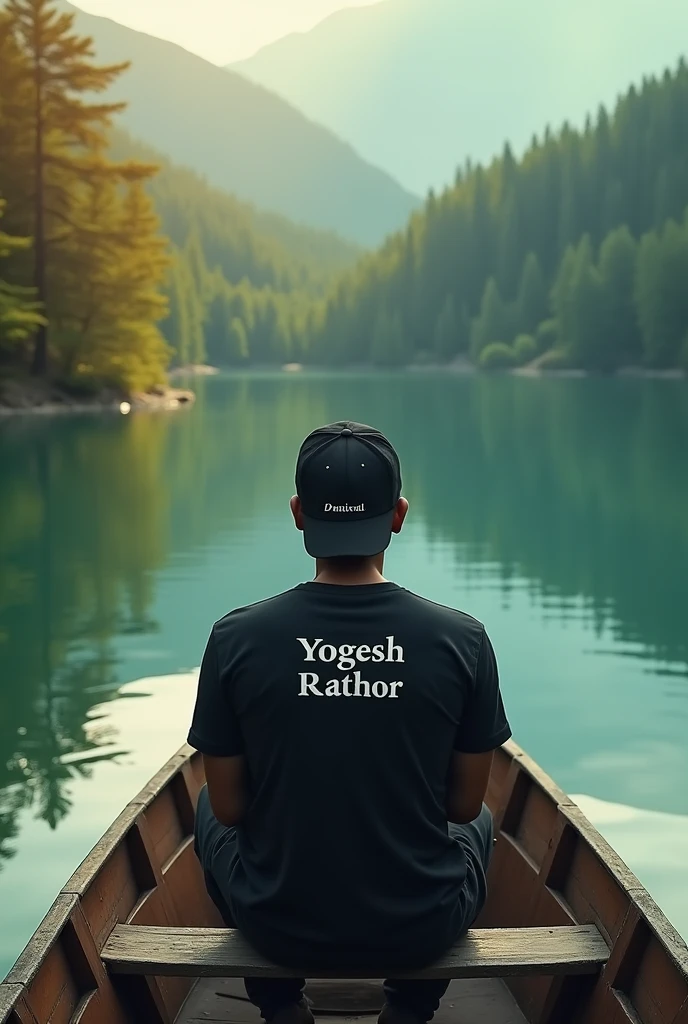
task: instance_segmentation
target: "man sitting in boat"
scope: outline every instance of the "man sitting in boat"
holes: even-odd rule
[[[198,802],[195,845],[211,896],[229,927],[237,927],[264,956],[288,968],[420,968],[441,956],[472,924],[486,899],[486,874],[493,844],[492,819],[484,801],[494,751],[511,736],[500,692],[495,654],[483,625],[465,613],[433,603],[383,578],[383,558],[392,536],[401,532],[407,513],[397,452],[378,430],[352,422],[339,422],[313,431],[299,450],[291,512],[316,566],[315,579],[275,597],[231,612],[214,625],[204,655],[189,743],[203,753],[207,782]],[[420,1024],[431,1019],[449,983],[442,980],[399,980],[387,979],[380,1024]],[[268,1024],[313,1024],[302,979],[246,979],[246,990]]]

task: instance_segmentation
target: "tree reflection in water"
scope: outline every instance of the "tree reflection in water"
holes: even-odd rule
[[[688,499],[688,478],[684,470],[688,428],[686,389],[681,382],[604,380],[537,380],[401,373],[382,375],[248,375],[195,381],[200,398],[193,410],[177,415],[17,420],[0,424],[0,860],[11,855],[20,813],[27,808],[55,828],[70,810],[69,781],[89,774],[94,764],[122,755],[117,738],[92,710],[118,695],[118,639],[154,633],[158,627],[152,614],[155,575],[174,555],[194,558],[203,547],[251,521],[268,530],[271,516],[286,514],[298,441],[317,425],[346,416],[381,426],[400,448],[405,492],[428,549],[439,544],[468,589],[474,579],[501,591],[508,606],[516,579],[526,587],[541,619],[585,616],[599,636],[606,629],[622,651],[652,663],[653,683],[688,701],[688,637],[685,630]]]
[[[157,627],[144,613],[151,594],[147,575],[161,560],[159,501],[155,496],[154,453],[150,450],[163,431],[146,429],[147,446],[138,445],[139,430],[123,429],[119,420],[106,418],[95,423],[77,420],[56,424],[18,421],[5,426],[2,465],[3,494],[8,498],[0,504],[0,762],[0,861],[11,856],[20,813],[28,810],[55,829],[70,811],[69,782],[76,777],[89,777],[95,763],[116,760],[122,753],[111,730],[91,716],[92,707],[116,697],[119,685],[112,640],[118,633],[152,631]]]

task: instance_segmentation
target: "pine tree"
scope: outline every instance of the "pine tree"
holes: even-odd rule
[[[26,169],[30,162],[32,137],[25,113],[32,103],[32,91],[27,72],[28,65],[14,37],[12,21],[4,10],[0,9],[0,185],[5,201],[18,199],[25,187]],[[10,234],[28,235],[27,231],[21,230],[26,227],[17,216],[20,211],[12,206],[5,210],[5,230]],[[27,280],[31,265],[29,251],[27,262],[20,272]]]
[[[523,234],[516,193],[513,187],[507,195],[499,215],[498,260],[498,269],[497,278],[502,295],[508,298],[514,297],[517,289],[521,255],[520,242]]]
[[[408,359],[402,323],[399,313],[390,313],[384,306],[378,314],[373,335],[371,351],[371,357],[373,364],[380,366],[395,367],[407,365]]]
[[[604,198],[602,210],[601,227],[602,235],[606,235],[609,231],[623,224],[625,207],[623,183],[618,179],[609,180],[604,189]]]
[[[630,289],[621,295],[630,278],[631,248],[620,236],[604,245],[609,234],[626,225],[633,240],[654,229],[658,218],[681,215],[688,202],[688,133],[682,130],[688,98],[688,69],[684,61],[660,81],[649,79],[620,99],[612,117],[602,108],[581,133],[566,125],[558,134],[548,129],[517,162],[509,148],[486,168],[468,164],[445,193],[431,196],[423,210],[414,215],[408,228],[387,240],[380,252],[367,256],[330,291],[313,346],[320,358],[341,361],[360,359],[362,339],[377,338],[376,349],[380,354],[391,331],[380,309],[399,314],[405,341],[413,348],[425,348],[436,339],[448,294],[452,296],[456,314],[465,307],[472,319],[471,354],[476,361],[485,345],[501,341],[510,344],[521,331],[536,335],[537,344],[563,348],[573,345],[578,364],[608,370],[638,351],[629,316]],[[671,285],[674,264],[681,266],[679,251],[668,262],[668,282],[649,281],[648,271],[642,276],[646,293],[665,296],[667,328],[659,326],[659,308],[653,299],[644,300],[643,347],[651,360],[677,359],[675,340],[680,305]],[[604,250],[598,266],[593,255],[601,245]],[[622,335],[629,352],[620,350]]]
[[[482,350],[489,344],[496,342],[511,342],[511,335],[508,313],[494,278],[490,278],[487,283],[480,308],[480,312],[473,324],[471,340],[471,356],[477,362]]]
[[[55,335],[59,339],[63,372],[68,375],[115,383],[125,391],[146,389],[163,381],[168,352],[156,324],[167,315],[167,303],[161,290],[168,268],[165,240],[158,235],[158,221],[141,184],[134,181],[124,189],[118,187],[105,175],[85,190],[81,204],[74,207],[76,229],[70,235],[57,280],[63,301],[52,303],[52,321]]]
[[[203,301],[210,296],[210,289],[211,285],[208,268],[197,225],[193,223],[184,248],[184,256],[192,275],[196,292]]]
[[[471,211],[471,224],[470,247],[472,258],[470,271],[465,290],[466,299],[471,312],[477,310],[484,292],[486,282],[491,273],[494,273],[494,231],[490,200],[490,185],[486,174],[482,167],[478,166],[472,180],[466,185]]]
[[[649,365],[657,367],[673,367],[681,360],[688,321],[688,290],[685,285],[688,278],[688,218],[680,224],[669,221],[661,233],[651,232],[644,236],[639,247],[637,271],[636,298],[645,359]]]
[[[608,368],[625,364],[638,364],[642,358],[642,349],[634,298],[636,277],[637,245],[630,233],[628,227],[624,225],[609,234],[603,242],[600,252],[599,267],[603,294],[604,312],[604,329],[599,341],[602,352],[601,359]]]
[[[576,268],[576,250],[570,246],[566,250],[560,265],[558,274],[551,292],[551,304],[557,329],[557,334],[560,345],[568,345],[575,330],[574,322],[573,281]]]
[[[568,326],[569,334],[563,337],[575,365],[603,369],[610,369],[601,338],[605,328],[602,284],[599,272],[593,263],[591,239],[586,234],[577,248],[570,283],[570,316]]]
[[[516,314],[519,330],[525,333],[534,333],[537,328],[547,314],[547,290],[541,267],[536,253],[530,252],[527,257],[523,266],[516,304]]]
[[[293,336],[293,326],[288,305],[282,297],[275,296],[276,314],[276,322],[273,332],[271,349],[272,357],[271,361],[282,363],[293,361],[295,348]]]
[[[110,168],[100,160],[93,166],[89,150],[103,150],[106,141],[104,134],[112,115],[122,109],[123,104],[98,104],[85,102],[84,96],[104,91],[128,65],[122,64],[98,67],[90,61],[93,55],[91,39],[77,37],[72,31],[74,15],[58,12],[48,0],[7,0],[6,9],[12,34],[26,62],[26,81],[32,85],[33,105],[23,113],[30,127],[32,159],[26,170],[24,202],[27,234],[33,238],[34,263],[32,283],[38,300],[50,314],[50,282],[52,267],[59,259],[61,246],[70,233],[74,184],[109,172]],[[49,360],[47,323],[37,329],[32,365],[33,373],[46,374]]]
[[[176,365],[187,366],[193,364],[196,354],[204,348],[203,333],[203,319],[205,314],[196,291],[192,273],[182,253],[178,249],[174,254],[173,265],[167,277],[167,292],[169,299],[169,317],[162,325],[163,332],[173,351],[173,360]]]
[[[457,318],[453,296],[449,295],[446,300],[441,310],[435,326],[433,345],[435,355],[443,362],[448,362],[460,351],[461,341],[459,323]]]
[[[580,236],[583,226],[580,215],[579,206],[580,162],[578,138],[568,125],[564,125],[560,146],[562,170],[558,225],[558,251],[563,252],[568,245],[574,244]]]
[[[212,364],[223,365],[229,360],[229,328],[232,318],[230,289],[221,272],[217,271],[211,278],[211,297],[206,311],[205,330],[207,357]]]
[[[239,364],[246,361],[249,356],[249,348],[246,330],[244,323],[239,318],[235,317],[230,324],[228,334],[228,344],[227,359],[230,364]]]
[[[16,349],[20,344],[25,343],[44,322],[39,305],[35,300],[32,290],[8,283],[0,278],[0,354]],[[5,260],[20,252],[27,250],[30,246],[30,239],[13,237],[0,230],[0,259]],[[2,218],[6,203],[0,199],[0,219]]]

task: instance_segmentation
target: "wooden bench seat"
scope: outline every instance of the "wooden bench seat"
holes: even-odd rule
[[[530,975],[567,975],[596,973],[609,957],[608,947],[596,927],[592,925],[542,928],[472,929],[440,960],[425,968],[411,971],[387,970],[382,962],[373,970],[366,968],[345,971],[283,968],[261,957],[237,931],[229,929],[155,927],[134,925],[116,925],[102,951],[102,958],[111,973],[185,977],[238,977],[377,978],[388,976],[414,978],[499,978]]]

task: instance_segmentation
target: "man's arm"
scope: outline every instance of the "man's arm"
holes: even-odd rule
[[[449,821],[458,824],[466,824],[475,820],[480,814],[485,797],[495,751],[477,754],[467,754],[453,751],[447,788],[447,817]]]
[[[488,635],[483,631],[476,663],[472,691],[466,701],[457,733],[448,774],[446,802],[448,820],[458,824],[464,824],[474,820],[480,814],[486,793],[495,750],[511,737],[511,730],[505,713],[500,690],[497,663]]]
[[[243,739],[239,721],[233,707],[228,690],[229,682],[220,664],[213,630],[208,641],[201,665],[197,697],[188,742],[203,754],[205,772],[211,806],[216,818],[227,827],[237,825],[245,814],[247,803],[248,775],[245,764]]]
[[[245,813],[248,801],[245,757],[241,755],[228,757],[217,757],[203,754],[203,760],[210,803],[214,814],[220,823],[226,826],[235,826],[240,823]]]

